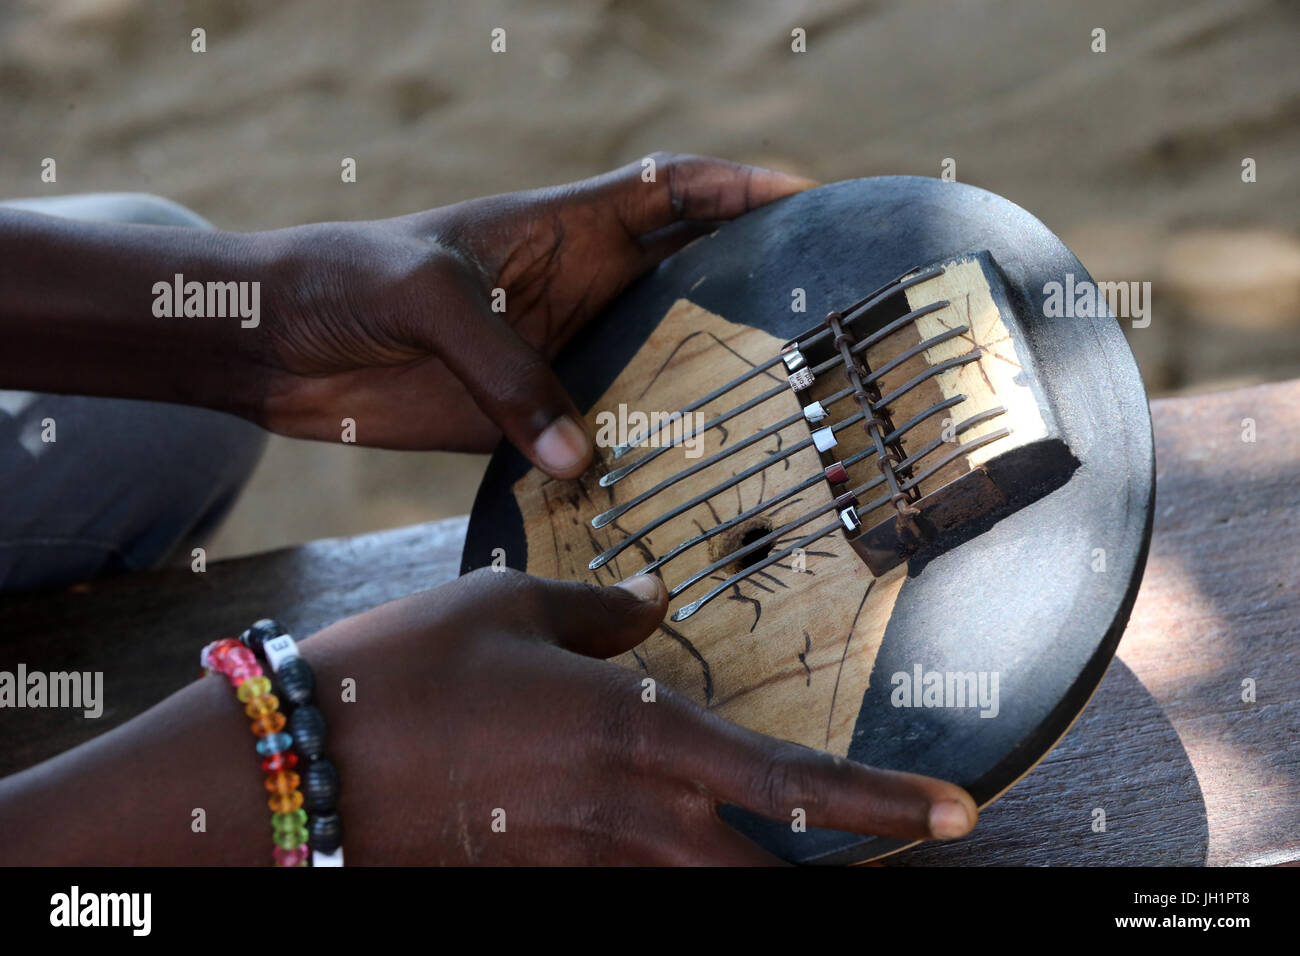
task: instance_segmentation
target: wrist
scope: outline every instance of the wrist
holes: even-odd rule
[[[255,236],[213,230],[79,221],[25,212],[0,211],[0,335],[7,347],[0,352],[0,387],[183,403],[249,415],[262,379],[258,327],[243,327],[260,308],[263,246]]]

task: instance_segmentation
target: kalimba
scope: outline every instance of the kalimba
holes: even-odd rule
[[[1150,420],[1137,368],[1114,316],[1049,318],[1043,303],[1051,282],[1091,283],[1081,264],[1044,225],[1001,197],[964,185],[908,176],[845,182],[809,191],[752,212],[684,248],[624,295],[563,352],[555,366],[596,435],[607,434],[596,465],[577,481],[549,480],[507,445],[493,456],[471,518],[462,568],[486,567],[503,548],[508,564],[542,576],[612,583],[644,569],[663,576],[672,597],[669,616],[654,636],[618,660],[747,727],[878,766],[929,774],[960,783],[983,807],[1017,781],[1064,735],[1105,672],[1132,605],[1149,543],[1154,469]],[[728,821],[774,852],[796,862],[858,863],[900,848],[898,841],[793,826],[727,808]]]

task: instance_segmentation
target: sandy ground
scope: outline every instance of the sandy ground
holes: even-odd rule
[[[660,149],[710,153],[792,169],[825,180],[891,173],[938,175],[944,158],[956,159],[956,178],[996,191],[1028,208],[1064,237],[1097,278],[1153,282],[1154,322],[1130,336],[1152,394],[1300,375],[1300,257],[1295,204],[1300,191],[1300,68],[1297,6],[1264,0],[1099,0],[1068,4],[1015,0],[701,3],[696,0],[441,3],[175,0],[28,0],[0,7],[0,196],[120,189],[154,191],[189,205],[225,229],[256,230],[305,221],[386,216],[472,196],[584,177]],[[391,453],[277,440],[211,551],[232,554],[461,513],[469,507],[484,460],[468,456]],[[343,156],[357,159],[358,182],[341,184],[338,165]],[[57,158],[58,183],[40,182],[41,159]],[[508,31],[504,55],[488,50],[493,27]],[[190,30],[206,29],[208,52],[190,52]],[[807,53],[790,52],[790,31],[807,30]],[[1242,183],[1240,164],[1248,156],[1257,163],[1257,182]],[[1091,52],[1092,30],[1106,29],[1107,52]]]

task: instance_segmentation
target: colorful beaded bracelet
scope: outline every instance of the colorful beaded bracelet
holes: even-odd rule
[[[310,666],[299,654],[296,642],[274,620],[264,619],[257,622],[240,636],[241,644],[262,659],[272,671],[280,694],[293,708],[288,721],[288,731],[298,755],[306,763],[301,776],[307,814],[313,866],[343,866],[341,819],[337,810],[341,782],[336,767],[325,755],[327,728],[322,712],[314,705],[315,678]]]
[[[254,654],[236,639],[222,639],[206,646],[201,653],[201,664],[207,674],[219,673],[225,676],[236,689],[236,694],[251,721],[250,728],[257,738],[256,750],[263,758],[262,769],[267,775],[265,786],[271,795],[267,804],[272,811],[273,857],[277,866],[305,866],[310,854],[305,812],[301,810],[305,797],[299,789],[300,777],[294,771],[298,758],[291,750],[292,738],[283,731],[287,720],[279,708],[279,701]]]

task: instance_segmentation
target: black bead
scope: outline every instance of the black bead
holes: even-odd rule
[[[299,757],[305,760],[313,760],[323,755],[326,746],[327,730],[325,719],[317,707],[310,704],[297,706],[288,722],[288,729]]]
[[[311,700],[315,689],[314,675],[309,665],[301,657],[286,660],[275,673],[275,680],[282,695],[296,705],[305,704]]]
[[[241,634],[239,640],[243,645],[259,655],[263,654],[263,643],[285,633],[277,621],[270,619],[261,619]]]
[[[320,813],[309,816],[309,844],[313,851],[319,851],[323,853],[333,853],[341,845],[342,837],[342,829],[341,818],[337,812]]]
[[[310,813],[331,810],[337,805],[340,788],[339,774],[333,764],[328,759],[318,759],[308,765],[302,778],[302,788],[304,795],[304,805]]]

